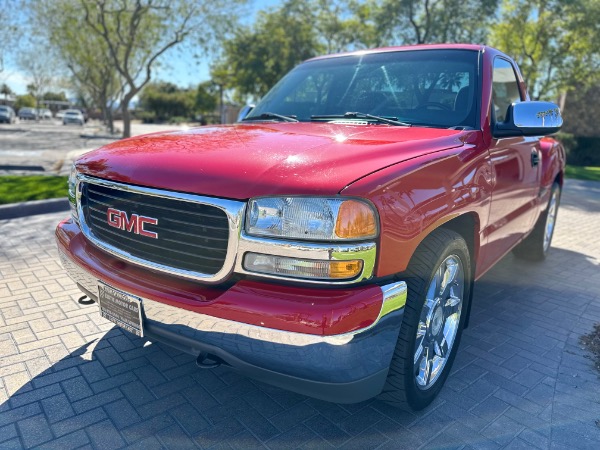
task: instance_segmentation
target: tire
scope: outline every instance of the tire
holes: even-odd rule
[[[408,269],[403,275],[408,287],[408,295],[399,336],[390,366],[385,387],[379,398],[392,406],[403,409],[421,410],[430,404],[440,391],[449,373],[457,351],[468,311],[471,287],[471,262],[469,250],[464,239],[458,233],[445,229],[437,229],[423,241],[414,254]],[[444,277],[449,277],[450,282],[444,282]]]
[[[557,214],[561,195],[561,187],[556,181],[552,187],[549,201],[547,206],[538,219],[530,235],[526,238],[513,249],[514,255],[521,259],[531,261],[543,261],[547,256],[551,247],[551,243],[555,227]]]

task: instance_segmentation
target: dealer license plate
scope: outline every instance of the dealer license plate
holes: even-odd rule
[[[100,281],[98,283],[100,315],[105,318],[134,334],[143,338],[142,311],[141,299],[125,292],[116,289]]]

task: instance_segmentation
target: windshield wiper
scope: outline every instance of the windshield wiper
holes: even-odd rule
[[[367,119],[379,122],[397,126],[406,126],[410,128],[411,124],[399,121],[398,121],[396,117],[385,117],[373,115],[367,113],[355,112],[347,112],[343,114],[333,115],[312,115],[310,120],[333,120],[341,118],[352,118]]]
[[[287,116],[275,113],[269,112],[264,112],[257,116],[252,116],[242,119],[242,121],[246,121],[272,119],[279,119],[280,121],[291,122],[298,122],[296,116]]]

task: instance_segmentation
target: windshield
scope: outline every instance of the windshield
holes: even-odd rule
[[[306,62],[298,66],[282,79],[257,105],[246,118],[262,118],[276,120],[268,114],[277,114],[294,118],[300,121],[323,120],[335,120],[335,116],[343,119],[346,113],[355,112],[388,118],[414,125],[441,127],[461,127],[478,128],[477,104],[478,52],[465,50],[419,50],[356,55],[329,58]]]

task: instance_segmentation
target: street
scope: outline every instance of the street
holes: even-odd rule
[[[16,124],[0,124],[0,175],[11,174],[68,174],[72,160],[81,154],[114,141],[120,137],[110,138],[98,121],[91,121],[83,127],[76,125],[63,125],[58,119],[37,122],[33,121],[22,121]],[[147,125],[135,123],[132,126],[132,135],[137,135],[160,131],[182,129],[182,126],[172,125]],[[122,130],[122,122],[115,122],[116,129]]]

